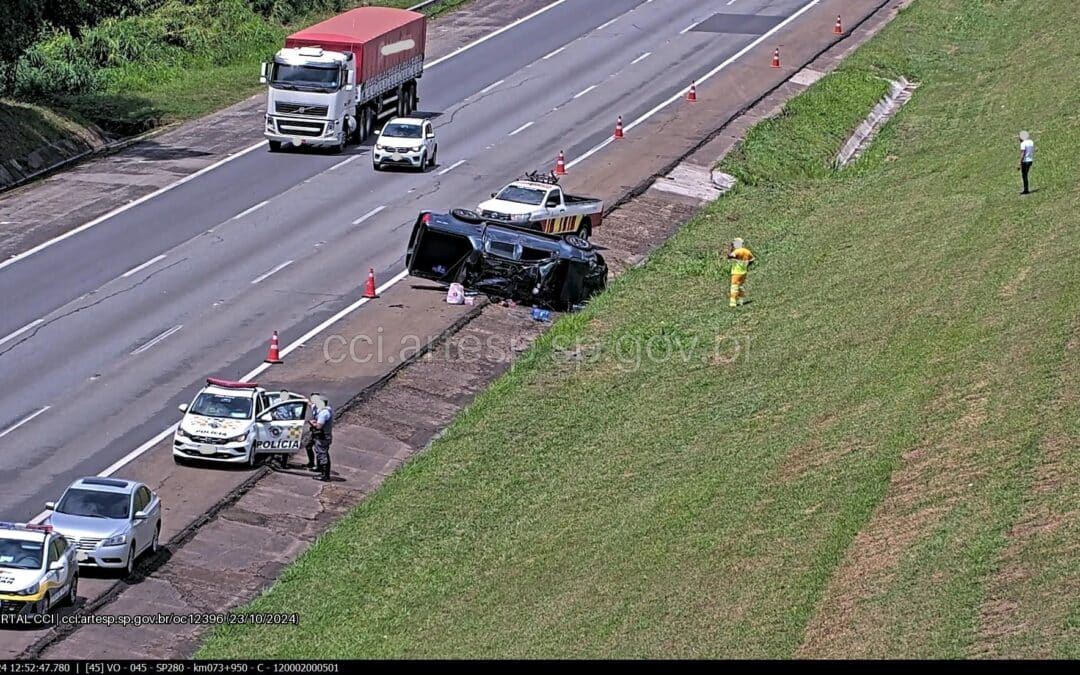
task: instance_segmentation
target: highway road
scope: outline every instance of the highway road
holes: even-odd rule
[[[205,376],[237,378],[262,362],[271,332],[277,329],[285,346],[360,297],[369,266],[383,282],[402,270],[405,244],[418,210],[471,206],[525,170],[551,168],[560,149],[571,163],[611,135],[617,114],[629,121],[658,105],[800,9],[806,0],[567,0],[551,10],[429,68],[421,82],[421,110],[434,116],[439,138],[439,165],[424,174],[372,171],[367,148],[352,148],[346,156],[304,152],[275,154],[256,149],[163,194],[26,257],[0,264],[6,306],[0,317],[0,443],[6,469],[0,481],[0,519],[29,519],[73,477],[100,472],[178,419],[177,404],[188,401]]]

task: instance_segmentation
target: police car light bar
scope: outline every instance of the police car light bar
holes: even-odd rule
[[[206,382],[208,385],[217,386],[225,388],[244,389],[253,389],[257,387],[257,383],[251,382],[243,382],[231,381],[214,378],[207,378]]]
[[[0,521],[0,529],[13,530],[32,530],[43,531],[47,533],[52,531],[54,527],[47,525],[29,524],[25,524],[6,521]]]

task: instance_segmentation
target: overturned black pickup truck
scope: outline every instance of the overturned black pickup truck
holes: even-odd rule
[[[527,231],[485,219],[473,211],[455,208],[449,213],[420,212],[411,234],[406,255],[406,265],[410,275],[445,284],[456,283],[494,298],[511,299],[518,303],[539,306],[560,311],[582,304],[605,288],[608,269],[603,258],[590,243],[574,235],[559,236]]]

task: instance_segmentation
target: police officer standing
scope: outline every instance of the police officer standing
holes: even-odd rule
[[[316,394],[311,397],[314,417],[309,423],[313,430],[312,435],[314,450],[314,459],[317,464],[317,469],[320,473],[314,477],[317,481],[330,481],[330,469],[331,465],[329,452],[332,441],[333,411],[329,404],[321,395]]]

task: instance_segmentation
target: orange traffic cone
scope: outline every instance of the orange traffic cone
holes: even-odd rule
[[[566,175],[567,171],[566,170],[564,153],[560,150],[557,160],[555,171],[555,175]]]
[[[696,90],[695,83],[692,82],[689,89],[686,101],[693,102],[697,100],[696,95]]]
[[[368,298],[377,298],[374,274],[373,268],[369,268],[369,276],[367,280],[363,297]]]
[[[615,125],[614,138],[616,139],[620,139],[624,138],[623,125],[621,116],[618,116],[616,126]]]
[[[271,341],[267,356],[264,363],[275,364],[279,364],[284,362],[280,357],[278,332],[274,331],[272,335]]]
[[[834,34],[843,34],[843,30],[842,25],[841,18],[838,14],[837,18],[836,23],[834,27]]]
[[[773,55],[772,59],[771,68],[781,68],[780,52],[780,48],[776,48]]]

